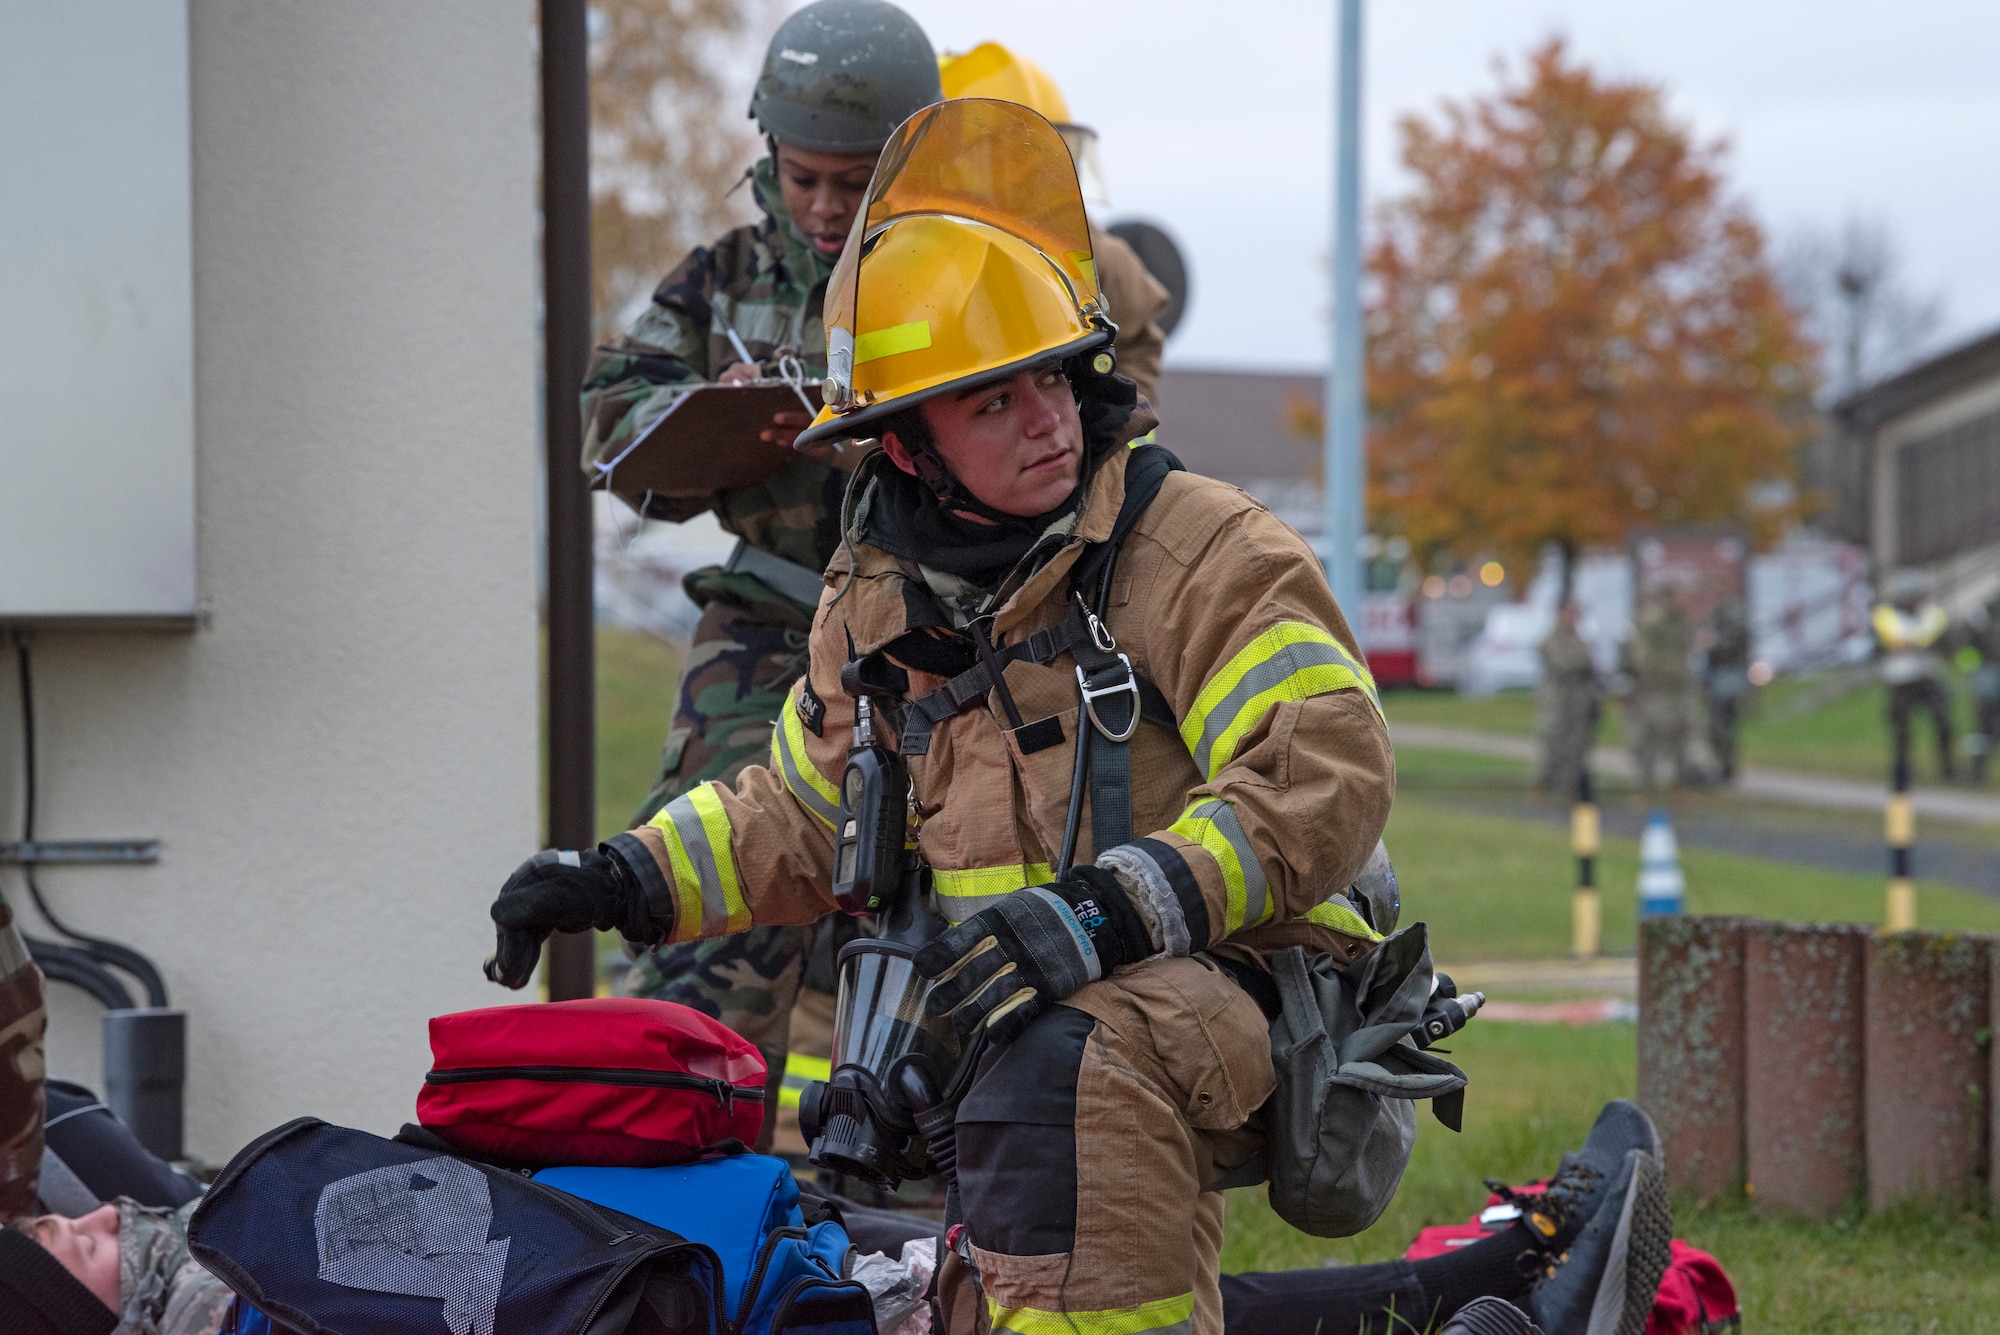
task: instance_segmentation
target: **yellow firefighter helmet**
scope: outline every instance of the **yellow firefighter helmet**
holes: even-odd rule
[[[1037,364],[1102,348],[1100,371],[1109,372],[1115,328],[1107,317],[1093,262],[1088,222],[1070,155],[1052,123],[1018,103],[989,99],[958,99],[923,108],[900,126],[885,147],[859,219],[828,282],[825,310],[828,358],[823,411],[798,440],[799,447],[869,434],[866,425],[952,389],[1000,378]]]
[[[1054,124],[1069,147],[1086,201],[1108,207],[1110,203],[1100,160],[1096,130],[1072,121],[1069,106],[1058,84],[1041,66],[1001,44],[988,41],[962,54],[944,53],[939,58],[941,84],[944,98],[992,98],[1015,102],[1032,109]]]

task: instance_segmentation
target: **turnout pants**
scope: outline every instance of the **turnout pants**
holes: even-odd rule
[[[1251,996],[1206,960],[1157,957],[1090,986],[1040,1017],[1013,1043],[988,1055],[957,1116],[960,1190],[979,1285],[954,1264],[940,1281],[950,1335],[992,1331],[1024,1335],[1221,1335],[1224,1314],[1218,1281],[1223,1209],[1216,1181],[1256,1153],[1258,1138],[1246,1125],[1274,1088],[1267,1020]]]

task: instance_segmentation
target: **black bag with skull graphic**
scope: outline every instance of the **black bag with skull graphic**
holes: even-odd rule
[[[723,1268],[711,1248],[503,1170],[304,1118],[268,1132],[237,1153],[189,1221],[189,1246],[196,1259],[276,1324],[315,1335],[722,1335]]]

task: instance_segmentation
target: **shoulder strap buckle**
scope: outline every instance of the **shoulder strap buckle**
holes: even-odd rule
[[[1109,741],[1119,744],[1128,741],[1135,733],[1141,718],[1142,702],[1138,680],[1127,655],[1120,653],[1116,655],[1116,666],[1107,663],[1097,672],[1088,672],[1080,663],[1076,669],[1084,710],[1092,725]],[[1128,719],[1122,730],[1115,731],[1105,723],[1099,714],[1096,703],[1099,698],[1129,692],[1131,701]],[[1112,671],[1122,672],[1122,680],[1102,681],[1098,674]]]

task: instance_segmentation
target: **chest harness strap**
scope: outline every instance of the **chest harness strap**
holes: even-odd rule
[[[1070,575],[1071,606],[1063,620],[1002,648],[992,645],[984,624],[971,627],[979,661],[924,696],[902,702],[898,724],[900,754],[908,757],[927,753],[935,726],[982,703],[997,688],[1011,726],[1019,731],[1023,725],[1003,679],[1006,664],[1023,661],[1045,666],[1067,653],[1074,659],[1081,703],[1071,793],[1059,869],[1073,864],[1086,775],[1090,794],[1094,843],[1100,851],[1132,840],[1130,742],[1141,720],[1176,731],[1179,721],[1157,685],[1135,671],[1104,622],[1117,551],[1159,491],[1168,473],[1182,469],[1178,460],[1162,446],[1136,447],[1126,465],[1126,495],[1110,534],[1080,557]],[[847,665],[859,678],[873,675],[908,678],[888,660],[894,644]]]

